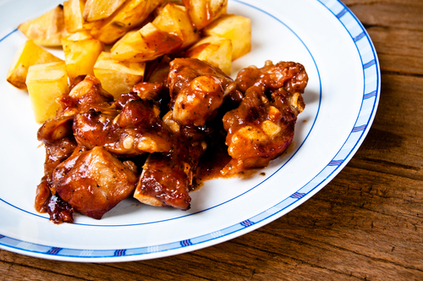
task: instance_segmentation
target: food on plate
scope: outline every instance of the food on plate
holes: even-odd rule
[[[74,210],[97,219],[123,199],[131,196],[143,203],[154,206],[167,206],[186,210],[190,208],[191,201],[190,194],[197,186],[197,170],[208,147],[212,147],[215,140],[225,135],[230,159],[220,168],[222,175],[233,175],[249,169],[267,166],[270,160],[282,154],[292,141],[297,116],[305,107],[302,96],[309,77],[301,64],[289,62],[273,63],[269,61],[261,68],[251,66],[241,70],[236,79],[232,79],[219,69],[206,62],[191,58],[176,58],[172,60],[164,60],[147,71],[166,73],[149,81],[137,83],[130,92],[122,94],[116,99],[104,91],[99,80],[92,75],[80,76],[75,80],[69,93],[62,96],[60,100],[61,108],[54,119],[47,120],[39,130],[38,138],[46,147],[45,175],[37,189],[36,209],[48,211],[53,222],[73,221],[72,214]],[[110,177],[114,177],[119,185],[112,184]],[[164,79],[160,84],[159,78]]]
[[[154,9],[158,7],[163,0],[127,0],[109,17],[95,21],[87,21],[85,27],[89,29],[94,38],[95,38],[106,44],[111,44],[124,35],[128,31],[138,27],[143,23],[154,10]]]
[[[171,3],[167,3],[167,5],[160,9],[157,15],[152,22],[156,27],[163,31],[174,34],[180,38],[182,42],[181,48],[185,48],[191,45],[199,40],[200,36],[199,31],[193,26],[184,6]]]
[[[54,223],[73,222],[74,211],[99,220],[125,198],[131,197],[147,205],[188,210],[192,204],[190,195],[207,177],[202,171],[219,171],[219,176],[228,177],[241,174],[250,169],[266,167],[271,160],[281,155],[292,142],[297,115],[303,111],[305,106],[302,96],[309,79],[304,67],[300,63],[267,61],[263,67],[250,66],[242,69],[234,79],[230,77],[232,61],[251,51],[251,21],[245,17],[226,13],[227,0],[113,0],[67,0],[64,4],[38,18],[21,24],[34,41],[28,40],[18,52],[6,79],[13,85],[22,89],[27,87],[37,122],[42,123],[37,135],[38,140],[44,145],[46,153],[43,176],[36,190],[35,207],[38,212],[47,212]],[[61,46],[65,60],[58,59],[41,46]],[[48,28],[53,21],[63,23],[64,28]],[[210,157],[220,159],[210,162]]]
[[[235,60],[250,52],[251,48],[251,20],[248,18],[240,15],[230,14],[223,14],[218,18],[210,24],[203,29],[203,34],[207,36],[217,36],[225,38],[230,39],[232,43],[232,60]]]
[[[114,1],[106,0],[88,0],[85,2],[85,6],[83,12],[83,19],[88,22],[90,22],[99,20],[107,18],[113,14],[125,1],[126,0],[112,0]]]
[[[232,50],[232,43],[230,39],[225,38],[218,36],[208,36],[203,38],[194,45],[188,49],[184,56],[194,58],[205,61],[217,66],[225,73],[229,75],[231,72]]]
[[[54,187],[57,195],[74,209],[79,212],[93,218],[99,219],[108,211],[121,201],[132,194],[138,179],[136,171],[133,165],[120,161],[101,146],[97,146],[90,150],[81,147],[77,147],[71,156],[61,163],[54,169],[53,176]]]
[[[139,30],[129,33],[114,45],[111,50],[112,58],[119,61],[141,62],[150,61],[162,56],[171,54],[182,46],[182,40],[177,36],[159,29],[152,23],[148,23]]]
[[[65,62],[52,62],[50,63],[33,65],[29,67],[26,82],[30,94],[30,98],[35,117],[36,122],[41,123],[47,120],[55,117],[57,111],[60,107],[60,104],[55,100],[68,92],[68,81]]]
[[[68,0],[63,2],[64,20],[65,27],[67,31],[67,32],[72,33],[76,33],[75,32],[84,30],[84,20],[82,15],[84,8],[85,4],[85,0]]]
[[[27,90],[26,81],[27,75],[29,67],[36,64],[40,64],[52,62],[62,62],[63,60],[55,56],[41,47],[37,45],[31,40],[27,40],[18,50],[16,53],[13,61],[9,68],[7,75],[6,80],[14,86],[20,89]]]
[[[280,62],[275,65],[269,61],[261,68],[250,66],[240,71],[236,80],[239,90],[244,93],[244,97],[239,107],[226,113],[223,118],[223,125],[227,132],[226,143],[228,147],[228,152],[232,159],[222,170],[222,174],[237,173],[245,169],[264,167],[268,165],[269,161],[281,155],[292,142],[297,115],[303,111],[305,106],[302,96],[308,81],[307,73],[301,64],[290,62]]]
[[[198,30],[202,29],[209,24],[219,17],[221,14],[226,13],[226,11],[228,0],[182,0],[185,6],[193,24]]]
[[[110,52],[102,52],[99,56],[96,61],[93,69],[95,77],[99,79],[104,90],[105,90],[116,98],[118,98],[121,94],[130,92],[130,91],[134,85],[143,80],[145,72],[146,64],[145,62],[133,62],[117,61],[112,59]]]
[[[62,39],[62,45],[64,53],[67,71],[69,77],[71,81],[76,77],[80,75],[94,74],[93,69],[98,57],[104,48],[103,43],[98,40],[93,38],[88,32],[84,31],[80,31]]]
[[[56,47],[61,46],[61,41],[62,37],[66,36],[67,32],[65,26],[64,19],[63,6],[59,4],[57,7],[51,10],[37,18],[27,21],[19,25],[18,29],[29,39],[33,40],[35,44],[48,47]]]

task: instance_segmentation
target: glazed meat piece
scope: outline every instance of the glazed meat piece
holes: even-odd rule
[[[223,102],[224,97],[232,92],[236,89],[236,83],[219,69],[214,67],[207,63],[197,59],[183,58],[173,60],[170,64],[170,69],[168,83],[173,111],[173,119],[183,125],[203,126],[207,120],[211,119],[215,115],[217,110]]]
[[[67,116],[73,116],[78,113],[86,112],[92,109],[102,110],[110,107],[110,105],[113,100],[113,96],[103,91],[100,81],[95,77],[91,75],[87,75],[85,76],[80,76],[76,78],[71,86],[69,95],[65,96],[60,101],[62,109],[63,110],[59,111],[56,117]]]
[[[124,154],[128,156],[141,154],[147,152],[167,152],[171,150],[172,141],[169,132],[159,117],[160,111],[159,107],[153,100],[162,87],[161,85],[150,83],[142,83],[135,87],[133,92],[121,95],[117,100],[112,103],[108,95],[103,93],[99,80],[92,76],[88,75],[83,79],[79,78],[79,83],[75,84],[70,92],[69,96],[62,99],[63,109],[62,115],[74,117],[72,127],[75,138],[78,144],[86,148],[91,149],[97,146],[102,146],[110,152],[122,155]],[[141,99],[139,95],[141,95],[146,99]]]
[[[246,90],[245,95],[239,107],[226,113],[223,119],[224,128],[227,132],[226,143],[228,147],[228,152],[232,159],[221,171],[222,175],[234,174],[246,169],[266,167],[271,160],[281,155],[292,142],[297,115],[303,111],[305,105],[301,95],[309,81],[303,65],[289,62],[281,62],[275,65],[268,61],[264,67],[260,69],[253,66],[240,71],[236,80],[239,91]]]
[[[177,154],[173,153],[166,154],[156,153],[154,154],[150,154],[143,167],[143,171],[141,175],[140,180],[135,190],[134,197],[141,202],[148,205],[164,207],[165,206],[169,206],[185,210],[189,209],[191,199],[189,195],[189,175],[187,174],[190,169],[189,164],[179,159]]]
[[[73,216],[72,218],[73,211],[72,207],[55,195],[55,190],[51,189],[53,181],[52,175],[54,170],[59,164],[67,159],[73,152],[77,145],[73,138],[65,137],[57,140],[51,143],[45,143],[46,154],[46,158],[44,166],[44,174],[39,185],[37,187],[35,201],[35,209],[39,212],[43,213],[48,212],[51,220],[55,223],[68,222],[73,222]]]
[[[217,78],[210,76],[200,76],[189,82],[179,93],[176,98],[173,110],[173,118],[181,124],[186,125],[203,126],[207,120],[211,119],[223,102],[224,95],[224,91],[219,80]]]
[[[296,92],[303,93],[308,82],[308,76],[303,65],[299,63],[291,62],[279,62],[275,65],[270,61],[266,61],[264,67],[258,68],[255,66],[250,66],[243,69],[239,72],[236,79],[237,87],[241,92],[245,93],[248,88],[258,83],[264,86],[267,90],[274,91],[283,88],[290,93],[294,93]]]
[[[96,146],[102,146],[108,151],[116,154],[135,155],[141,154],[146,152],[150,153],[157,152],[166,152],[170,151],[173,143],[170,132],[159,117],[160,112],[153,102],[134,98],[127,101],[122,110],[111,109],[102,111],[97,111],[93,109],[75,116],[73,124],[73,131],[78,144],[90,149]]]
[[[132,194],[135,188],[138,178],[137,174],[132,163],[123,163],[101,147],[95,147],[91,150],[85,150],[82,148],[76,148],[74,152],[70,157],[55,168],[53,175],[53,188],[62,199],[72,206],[75,210],[92,218],[99,219],[108,211],[118,204],[118,203]]]
[[[68,222],[73,222],[72,213],[73,215],[73,210],[71,206],[56,196],[55,191],[51,189],[52,185],[52,175],[55,168],[72,154],[77,145],[72,133],[72,117],[63,117],[62,118],[47,120],[40,128],[37,135],[38,139],[45,145],[46,155],[44,166],[44,174],[39,185],[37,186],[35,200],[35,209],[40,212],[48,212],[51,220],[55,223]]]
[[[172,128],[176,138],[179,140],[176,147],[172,152],[164,154],[155,153],[149,155],[143,167],[143,171],[135,191],[134,197],[141,202],[153,206],[169,206],[185,210],[189,209],[191,200],[189,193],[195,185],[194,182],[195,173],[200,159],[206,149],[207,145],[204,141],[205,135],[201,129],[191,126],[181,126],[177,123],[171,120],[171,112],[165,116],[166,123]]]

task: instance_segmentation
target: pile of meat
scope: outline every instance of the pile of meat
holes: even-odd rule
[[[99,80],[89,75],[75,79],[68,94],[60,99],[61,108],[55,119],[46,121],[38,131],[38,138],[46,147],[45,173],[37,189],[35,207],[40,212],[48,212],[53,223],[73,222],[73,211],[98,219],[124,199],[131,196],[143,203],[155,206],[169,206],[185,210],[190,208],[190,193],[195,187],[196,170],[205,152],[217,135],[225,134],[227,150],[231,160],[221,169],[222,176],[234,175],[244,170],[268,166],[269,161],[281,155],[292,142],[297,115],[305,109],[302,94],[308,82],[307,73],[301,64],[290,62],[273,63],[268,60],[262,68],[251,66],[241,70],[234,81],[219,69],[197,59],[177,58],[173,60],[164,57],[150,66],[144,82],[135,85],[130,93],[123,94],[116,100],[102,90]]]

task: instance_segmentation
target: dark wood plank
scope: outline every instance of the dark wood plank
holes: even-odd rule
[[[423,2],[419,0],[382,0],[378,1],[366,0],[345,0],[344,2],[360,20],[365,26],[377,26],[400,30],[423,30],[423,19],[422,15],[423,7]]]
[[[423,112],[419,105],[423,105],[423,78],[410,76],[385,74],[382,78],[382,91],[379,108],[373,125],[366,139],[356,155],[349,164],[358,167],[386,172],[413,178],[423,180],[423,142],[423,130],[421,130],[423,122]]]

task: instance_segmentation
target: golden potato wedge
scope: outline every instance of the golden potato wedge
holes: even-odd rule
[[[194,28],[184,6],[178,5],[172,3],[168,3],[165,7],[162,8],[152,23],[158,28],[163,31],[177,35],[183,42],[181,48],[184,48],[191,45],[199,40],[199,34],[198,30],[194,30]]]
[[[41,47],[37,45],[31,40],[27,40],[18,50],[11,65],[10,66],[6,78],[7,81],[14,86],[20,89],[26,90],[27,88],[25,81],[26,81],[28,70],[29,67],[36,64],[40,64],[52,62],[64,62],[59,58],[58,58]]]
[[[143,80],[145,71],[146,63],[142,62],[122,62],[116,61],[112,59],[111,53],[107,52],[102,52],[98,58],[94,66],[94,71],[95,77],[101,81],[102,88],[112,95],[116,98],[118,98],[120,94],[130,92],[133,86],[137,83]]]
[[[171,53],[182,45],[182,40],[176,36],[160,30],[153,23],[148,23],[137,32],[133,32],[125,36],[124,40],[119,40],[111,50],[112,58],[119,61],[142,62],[153,60],[163,55]]]
[[[251,21],[249,18],[238,15],[230,14],[223,15],[206,27],[204,28],[203,33],[206,35],[215,35],[231,39],[233,48],[232,51],[232,61],[250,52],[251,48]]]
[[[94,74],[93,69],[95,63],[98,57],[104,48],[103,44],[99,40],[92,38],[90,34],[86,31],[82,31],[73,34],[67,38],[63,38],[62,41],[63,48],[68,76],[71,82],[76,77],[80,75]]]
[[[96,21],[89,25],[89,28],[93,37],[101,41],[106,44],[111,44],[115,42],[128,31],[135,28],[147,18],[150,14],[163,0],[126,0],[126,2],[110,17],[104,20]]]
[[[202,29],[220,16],[226,12],[228,0],[182,0],[185,6],[193,24],[198,30]]]
[[[66,70],[66,66],[64,62],[54,62],[50,63],[33,65],[29,67],[26,82],[27,85],[32,107],[34,112],[36,122],[41,123],[49,119],[54,118],[58,109],[60,109],[60,105],[56,100],[64,94],[68,94],[68,82]]]
[[[72,33],[83,30],[84,28],[84,21],[82,15],[84,8],[85,4],[85,0],[68,0],[63,2],[64,21],[67,32]]]
[[[57,7],[47,12],[39,17],[25,22],[19,25],[18,28],[27,38],[33,40],[35,44],[48,47],[54,47],[61,46],[61,38],[67,35],[64,20],[63,5],[58,5]]]
[[[126,0],[87,0],[83,12],[83,18],[84,20],[89,22],[104,19],[112,15],[125,1]]]
[[[195,58],[200,59],[198,60],[206,61],[213,65],[218,67],[224,72],[229,75],[231,73],[232,49],[232,44],[231,40],[223,37],[215,36],[207,36],[202,39],[189,49],[187,51],[185,55],[186,57]]]

